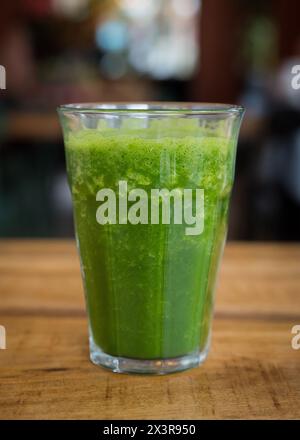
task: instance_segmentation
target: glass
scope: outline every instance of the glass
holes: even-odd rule
[[[166,374],[197,366],[206,358],[209,346],[215,287],[219,263],[226,237],[229,200],[233,183],[237,140],[243,113],[242,107],[218,104],[151,103],[147,104],[75,104],[59,107],[59,113],[64,135],[68,175],[73,201],[75,226],[89,321],[90,341],[90,354],[92,362],[118,372]]]

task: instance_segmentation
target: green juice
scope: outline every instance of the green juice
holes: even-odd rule
[[[132,128],[114,129],[104,128],[84,129],[70,133],[65,140],[68,172],[73,201],[76,232],[79,247],[91,336],[94,344],[106,354],[120,357],[150,360],[174,358],[203,351],[208,344],[217,270],[226,234],[228,205],[233,179],[235,148],[234,142],[213,132],[206,132],[195,127],[183,127],[179,124],[174,127],[164,128],[158,137],[158,128],[141,130]],[[198,235],[185,235],[185,224],[119,224],[99,225],[95,218],[99,203],[95,197],[100,188],[111,188],[117,193],[120,180],[127,182],[129,189],[138,188],[144,189],[149,195],[152,188],[204,189],[204,231]]]

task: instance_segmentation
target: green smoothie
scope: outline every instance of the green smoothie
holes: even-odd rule
[[[125,126],[121,129],[102,127],[73,131],[65,140],[68,172],[73,200],[76,231],[79,246],[91,335],[94,344],[107,354],[114,356],[139,359],[165,359],[187,355],[204,350],[208,343],[217,269],[226,234],[228,205],[233,179],[235,143],[213,131],[206,131],[192,122],[163,128],[163,132],[159,132],[158,122],[154,121],[150,127],[143,130]],[[129,188],[143,188],[149,195],[152,188],[180,189],[185,188],[204,189],[204,231],[198,235],[185,235],[185,224],[114,224],[100,225],[96,220],[96,212],[99,205],[95,195],[102,188],[112,188],[117,194],[119,181],[126,181]]]

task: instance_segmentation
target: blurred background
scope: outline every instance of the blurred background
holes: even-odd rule
[[[239,240],[276,240],[295,241],[300,239],[300,91],[292,87],[293,66],[300,65],[300,0],[12,0],[2,0],[0,19],[0,64],[6,68],[6,89],[0,90],[0,237],[61,237],[73,235],[71,199],[66,179],[62,138],[55,109],[61,103],[91,101],[146,101],[150,100],[199,101],[238,103],[245,106],[246,112],[238,148],[236,179],[232,200],[229,238]]]

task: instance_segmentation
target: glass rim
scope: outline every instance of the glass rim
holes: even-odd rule
[[[186,102],[139,102],[135,103],[125,102],[107,102],[73,103],[61,105],[57,108],[59,113],[76,113],[91,114],[114,115],[146,115],[177,116],[175,115],[185,116],[218,115],[242,115],[244,112],[244,108],[239,105],[216,103]]]

